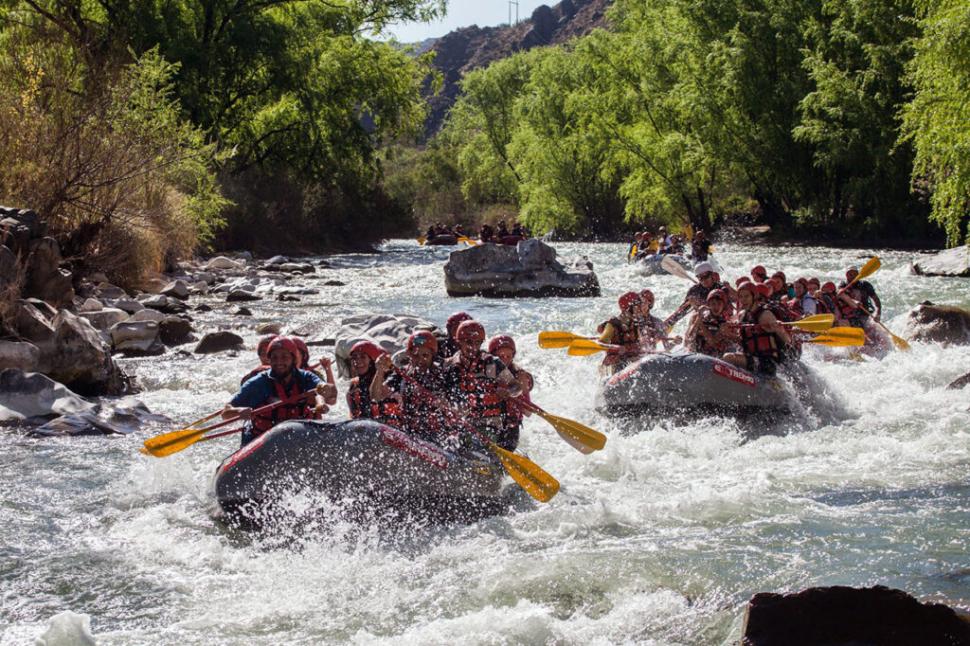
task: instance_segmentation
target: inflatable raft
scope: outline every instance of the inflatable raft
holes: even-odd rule
[[[281,423],[226,458],[216,471],[215,492],[220,507],[230,520],[245,524],[258,525],[268,518],[274,518],[278,503],[295,494],[314,496],[321,495],[331,501],[352,501],[352,505],[417,514],[438,519],[475,519],[501,512],[509,506],[505,498],[504,471],[491,452],[470,451],[457,454],[388,426],[369,420],[354,420],[338,423],[300,420]]]
[[[724,414],[742,416],[763,413],[790,413],[796,400],[791,386],[779,377],[752,373],[716,358],[701,354],[684,352],[649,354],[608,379],[604,385],[598,407],[602,412],[612,415],[623,415],[643,413],[683,416],[710,414]],[[799,370],[799,364],[794,364],[792,370]]]
[[[648,275],[654,275],[669,274],[661,265],[662,260],[666,257],[671,258],[689,272],[693,272],[693,264],[685,257],[680,255],[660,254],[645,256],[637,260],[637,266],[641,274]]]
[[[453,246],[458,245],[458,239],[456,235],[452,234],[440,234],[438,235],[426,240],[424,244],[434,246]]]

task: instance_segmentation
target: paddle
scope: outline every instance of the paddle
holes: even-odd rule
[[[186,428],[149,438],[144,443],[144,451],[156,457],[164,457],[179,452],[200,441],[207,432],[229,425],[243,418],[239,415],[201,429]],[[316,390],[310,390],[293,397],[252,410],[251,415],[266,413],[280,406],[292,404],[310,395],[315,394]],[[232,431],[241,432],[242,428]]]
[[[532,402],[516,399],[513,403],[538,415],[551,424],[558,434],[572,446],[584,454],[588,454],[596,450],[600,450],[605,446],[606,436],[599,432],[578,422],[548,413]]]
[[[662,268],[671,274],[690,281],[694,283],[698,282],[696,278],[692,275],[669,255],[665,255],[662,259],[660,264]]]
[[[876,320],[873,317],[872,321],[891,337],[892,341],[896,348],[902,351],[907,351],[911,350],[910,344],[904,339],[896,335],[890,330],[880,321]]]
[[[566,331],[541,331],[538,336],[538,344],[540,348],[549,349],[568,347],[572,341],[577,340],[595,338],[580,335]]]
[[[814,332],[826,332],[832,328],[835,319],[834,314],[818,314],[806,317],[796,321],[788,322],[781,322],[782,325],[789,325],[805,331]]]
[[[867,277],[877,271],[881,266],[881,262],[878,256],[874,256],[863,265],[856,277],[840,290],[844,292],[850,288],[854,283]]]
[[[524,456],[507,450],[494,443],[466,420],[460,411],[432,393],[407,375],[396,369],[396,373],[404,380],[408,382],[426,397],[444,410],[448,412],[493,452],[499,459],[505,470],[520,487],[539,502],[547,502],[555,496],[560,486],[558,481],[536,464]]]
[[[836,337],[833,337],[823,334],[807,340],[806,342],[831,347],[860,347],[864,345],[864,339],[861,341]]]
[[[622,349],[622,346],[602,343],[594,339],[586,339],[580,338],[571,342],[568,349],[569,356],[587,356],[604,351],[616,351]]]
[[[415,240],[417,241],[419,245],[425,245],[427,238],[424,236],[420,236]]]

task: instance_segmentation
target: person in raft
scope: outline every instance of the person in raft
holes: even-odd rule
[[[383,352],[376,361],[374,377],[370,386],[371,401],[384,402],[390,400],[395,401],[400,408],[400,429],[418,437],[447,446],[455,446],[456,442],[450,439],[457,435],[448,410],[444,407],[440,399],[445,393],[445,375],[439,364],[435,363],[438,350],[438,341],[430,331],[421,330],[412,333],[408,339],[406,351],[409,359],[408,367],[400,370],[395,369],[390,356]]]
[[[738,321],[736,326],[740,335],[741,351],[728,353],[722,357],[725,361],[748,370],[774,375],[778,364],[783,363],[791,357],[792,338],[785,328],[771,312],[766,305],[771,288],[766,285],[756,285],[746,281],[738,288],[739,310]]]
[[[601,365],[601,371],[608,376],[618,372],[641,356],[643,352],[640,340],[640,331],[637,323],[641,316],[642,299],[640,294],[631,291],[623,294],[618,298],[619,315],[605,321],[598,326],[597,331],[600,335],[598,340],[602,343],[621,346],[617,349],[607,352]]]
[[[512,449],[507,445],[502,445],[508,399],[522,395],[522,389],[512,372],[496,357],[480,349],[485,339],[485,330],[479,322],[470,320],[461,323],[455,334],[461,350],[447,360],[444,365],[447,387],[450,392],[450,400],[464,411],[468,422],[503,448]],[[468,438],[470,434],[464,433],[461,438]]]
[[[324,383],[316,374],[297,368],[301,353],[291,339],[279,336],[269,344],[269,369],[260,372],[245,382],[222,411],[223,418],[240,417],[248,420],[241,436],[241,445],[244,446],[277,424],[290,419],[310,419],[321,416],[329,410],[329,405],[336,403],[337,391],[334,385]],[[306,397],[288,405],[277,407],[263,414],[253,415],[252,411],[265,405],[293,398],[302,393],[309,393]]]
[[[400,416],[401,412],[399,403],[393,399],[374,400],[371,396],[371,387],[376,375],[376,362],[386,353],[372,341],[359,341],[352,346],[349,355],[350,370],[353,375],[346,396],[351,419],[370,419],[396,427],[401,425]]]
[[[506,407],[506,413],[503,431],[499,437],[497,443],[504,448],[514,451],[519,441],[521,427],[524,415],[532,415],[529,411],[517,405],[517,401],[531,402],[529,395],[534,386],[533,376],[514,362],[517,349],[513,337],[506,335],[497,335],[490,340],[488,346],[488,352],[497,357],[508,370],[512,373],[519,385],[521,393],[518,397],[508,400]]]

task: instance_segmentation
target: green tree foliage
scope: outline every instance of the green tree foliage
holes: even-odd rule
[[[915,145],[916,157],[913,179],[919,190],[931,190],[932,219],[945,228],[949,245],[957,245],[963,237],[970,243],[970,228],[967,224],[970,213],[970,5],[964,0],[921,0],[919,4],[921,34],[915,44],[916,53],[910,69],[917,92],[915,98],[905,109],[906,138]]]

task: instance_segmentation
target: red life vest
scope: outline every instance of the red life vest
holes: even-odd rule
[[[362,387],[360,376],[352,379],[348,389],[347,396],[351,417],[355,419],[372,419],[392,426],[399,427],[401,423],[401,407],[396,400],[389,398],[379,402],[375,402],[371,399],[369,387]]]
[[[313,409],[308,405],[307,400],[301,400],[291,404],[277,407],[266,413],[254,415],[251,420],[254,435],[258,436],[281,422],[292,419],[310,419],[313,415]],[[293,378],[288,389],[278,380],[272,380],[278,401],[286,400],[294,397],[302,392],[301,386],[297,378]]]
[[[839,298],[836,301],[841,317],[855,326],[861,327],[864,321],[869,315],[868,311],[863,307],[856,307],[843,299]],[[854,294],[853,290],[848,290],[848,295],[854,298]]]
[[[516,400],[522,400],[528,403],[532,403],[528,393],[524,392],[520,396],[510,401],[507,407],[506,418],[506,427],[511,428],[521,426],[523,419],[522,409],[516,404]],[[513,364],[506,366],[512,374],[517,377],[522,370]]]
[[[415,373],[412,368],[400,378],[400,393],[403,401],[400,412],[402,427],[411,432],[426,436],[434,436],[447,432],[447,421],[449,414],[434,398],[439,396],[444,382],[439,368],[433,364],[427,372]]]
[[[775,333],[766,331],[758,322],[761,315],[767,308],[760,304],[753,310],[745,311],[741,318],[741,345],[745,354],[761,358],[766,358],[776,362],[781,362],[783,358],[782,353],[785,344]]]
[[[500,399],[496,393],[498,386],[497,379],[488,376],[487,367],[494,362],[499,363],[498,359],[480,350],[478,355],[470,364],[466,365],[460,356],[455,366],[458,371],[457,386],[469,409],[470,416],[474,418],[487,418],[500,420],[507,414],[507,408],[504,401]]]
[[[616,345],[629,346],[635,346],[639,344],[639,332],[635,322],[624,323],[618,318],[612,318],[607,321],[599,325],[597,329],[601,333],[608,325],[612,325],[615,333],[609,342]],[[619,363],[621,361],[628,361],[630,357],[622,358],[620,352],[608,352],[602,361],[602,365],[607,366]]]

